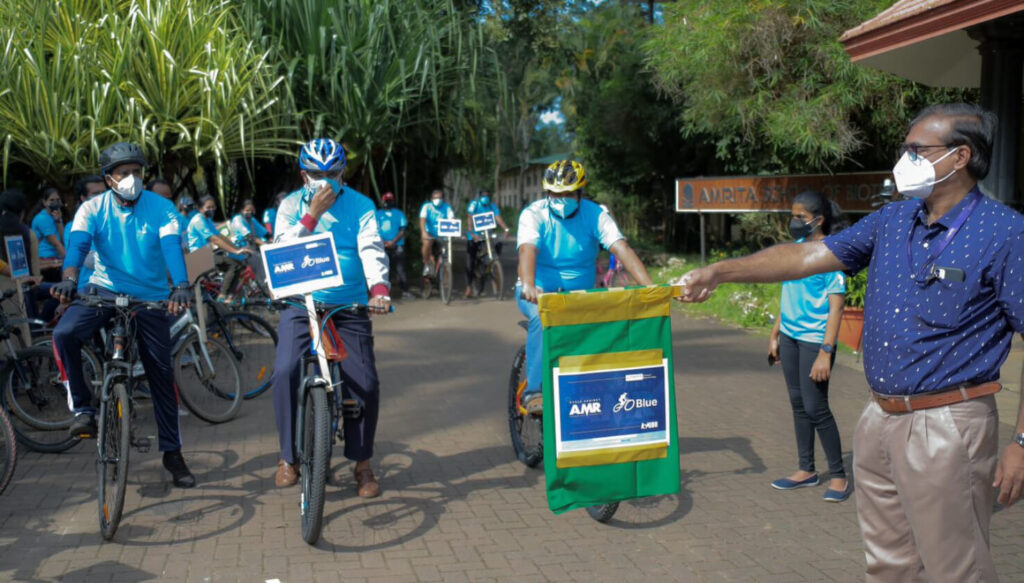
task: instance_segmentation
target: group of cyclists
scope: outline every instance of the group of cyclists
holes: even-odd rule
[[[232,259],[222,264],[226,281],[245,263],[253,264],[254,249],[269,241],[281,242],[331,232],[344,284],[312,294],[316,306],[332,310],[334,327],[349,356],[340,364],[347,393],[361,404],[358,417],[344,419],[344,456],[354,462],[355,490],[360,497],[378,497],[381,488],[372,468],[380,395],[370,316],[390,312],[390,268],[396,266],[399,287],[407,291],[404,239],[409,224],[389,191],[381,196],[382,207],[342,182],[347,159],[343,145],[323,137],[303,145],[298,156],[298,177],[303,185],[292,193],[282,193],[258,222],[252,200],[243,201],[238,214],[230,221],[233,237],[223,236],[213,223],[217,201],[206,195],[195,203],[187,196],[172,204],[170,184],[158,179],[142,185],[147,160],[138,145],[117,142],[100,153],[100,175],[88,177],[76,191],[79,207],[62,238],[63,270],[48,292],[66,307],[53,333],[53,349],[74,417],[70,432],[81,438],[96,437],[96,402],[83,374],[81,348],[112,316],[112,310],[87,306],[80,296],[92,293],[107,298],[126,295],[145,302],[165,302],[168,313],[177,314],[191,305],[193,294],[183,258],[187,253],[212,244]],[[529,320],[527,406],[532,414],[540,414],[541,338],[536,303],[540,292],[586,289],[595,286],[595,260],[601,246],[612,251],[639,284],[651,283],[644,266],[629,247],[607,209],[581,196],[587,174],[579,163],[567,159],[549,166],[542,178],[546,196],[523,209],[518,228],[519,282],[516,286],[520,309]],[[191,488],[196,482],[184,459],[171,361],[170,317],[152,310],[138,313],[134,338],[150,387],[163,463],[176,487]],[[296,307],[281,311],[272,386],[280,455],[274,480],[277,487],[288,487],[298,482],[294,429],[296,397],[303,357],[310,350],[311,336],[307,312]],[[437,220],[455,217],[441,190],[435,190],[419,212],[424,257],[431,257],[438,239]],[[471,214],[494,212],[498,226],[509,231],[488,192],[482,190],[466,209]],[[481,234],[469,222],[467,272],[470,277],[480,252]],[[432,261],[424,261],[424,274],[431,274]]]

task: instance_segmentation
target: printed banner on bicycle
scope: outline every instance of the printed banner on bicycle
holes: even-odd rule
[[[495,214],[492,212],[486,212],[472,215],[473,227],[475,231],[484,231],[496,229],[496,223]]]
[[[559,468],[574,467],[663,458],[668,452],[668,363],[659,350],[647,350],[622,353],[562,357],[553,372],[554,402],[558,408],[555,412],[556,463]]]
[[[311,293],[320,290],[339,286],[343,284],[343,279],[338,262],[333,235],[329,233],[324,233],[289,241],[261,246],[260,249],[271,297],[277,299],[289,296]]]
[[[438,236],[443,237],[451,237],[456,238],[461,236],[461,229],[462,225],[460,220],[456,219],[437,219],[437,226]]]
[[[612,503],[626,499],[679,493],[680,474],[670,319],[670,299],[681,292],[677,286],[648,286],[628,289],[606,289],[541,294],[538,305],[543,331],[544,396],[545,412],[543,420],[544,450],[555,454],[543,456],[549,508],[557,513],[579,508]]]
[[[4,241],[12,278],[17,278],[26,277],[30,275],[29,263],[25,247],[24,239],[19,235],[10,235],[4,237]]]

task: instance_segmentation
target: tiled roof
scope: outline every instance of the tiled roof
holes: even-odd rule
[[[858,36],[885,26],[943,6],[955,3],[958,0],[899,0],[890,7],[871,19],[845,32],[839,40],[844,41],[850,38]]]

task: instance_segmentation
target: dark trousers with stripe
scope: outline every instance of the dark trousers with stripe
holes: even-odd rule
[[[372,458],[379,406],[379,382],[375,362],[372,324],[366,315],[342,311],[333,317],[340,338],[349,356],[341,363],[341,374],[344,387],[344,395],[355,399],[362,404],[362,415],[358,418],[343,420],[345,458],[355,461],[362,461]],[[298,390],[302,375],[304,358],[309,352],[311,339],[307,314],[304,309],[291,308],[282,312],[278,330],[278,344],[272,381],[276,423],[278,431],[281,456],[287,463],[295,463],[294,430]]]
[[[178,413],[178,405],[171,362],[170,320],[167,312],[152,310],[138,310],[134,318],[134,338],[146,375],[147,382],[151,391],[160,451],[176,451],[182,449]],[[69,394],[69,402],[74,412],[95,412],[91,389],[86,383],[83,372],[81,350],[83,345],[113,317],[114,309],[89,307],[76,302],[68,307],[55,329],[53,335],[53,347],[62,379]],[[99,292],[104,296],[110,293]]]

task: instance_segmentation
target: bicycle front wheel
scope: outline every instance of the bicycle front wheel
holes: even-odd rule
[[[174,356],[173,369],[179,395],[182,401],[191,412],[201,419],[210,423],[222,423],[235,417],[240,408],[242,399],[242,382],[237,361],[227,346],[220,340],[209,338],[205,345],[206,351],[196,334],[192,334],[182,345]]]
[[[313,546],[318,540],[322,529],[324,508],[326,478],[330,467],[331,445],[330,441],[331,407],[330,397],[323,386],[315,384],[307,388],[303,400],[301,414],[302,427],[297,437],[296,449],[299,457],[301,490],[300,497],[301,527],[303,540]]]
[[[277,333],[265,319],[247,312],[235,311],[224,315],[209,325],[207,334],[212,338],[223,341],[240,364],[244,399],[252,399],[269,389],[276,352]]]
[[[589,515],[595,520],[600,523],[606,523],[613,517],[619,506],[618,502],[613,503],[587,507],[586,509]]]
[[[499,301],[503,300],[504,296],[504,285],[503,270],[500,261],[496,257],[488,266],[491,288],[495,299]]]
[[[449,304],[452,299],[453,284],[452,277],[453,277],[451,264],[446,261],[442,263],[438,276],[439,276],[439,290],[443,304]]]
[[[99,416],[97,469],[99,482],[98,493],[100,532],[105,540],[111,540],[117,531],[123,510],[130,449],[130,429],[131,405],[125,385],[121,382],[116,382],[112,386],[105,400],[101,402]]]
[[[17,458],[17,449],[16,440],[12,423],[5,409],[0,406],[0,495],[6,489],[13,476]]]
[[[528,414],[523,407],[521,401],[521,396],[526,384],[525,353],[525,346],[519,348],[514,358],[509,380],[508,393],[508,408],[509,428],[512,445],[518,459],[525,465],[532,468],[537,466],[543,458],[543,447],[542,418]]]

